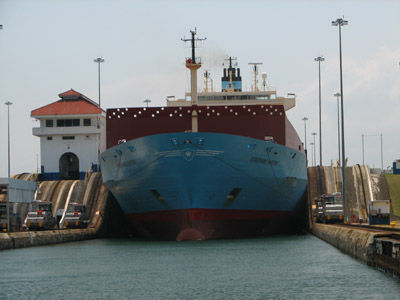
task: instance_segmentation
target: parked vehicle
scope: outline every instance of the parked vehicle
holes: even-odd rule
[[[87,226],[88,222],[88,217],[86,213],[86,205],[81,204],[79,203],[73,202],[68,204],[67,210],[65,213],[64,219],[60,222],[64,224],[63,228],[84,228]]]
[[[52,213],[52,203],[47,201],[39,200],[35,200],[31,203],[31,207],[29,211],[25,220],[24,225],[27,229],[32,230],[51,230],[55,228],[56,223],[56,219]]]
[[[0,231],[7,231],[7,203],[2,202],[1,204],[0,202]]]
[[[318,199],[316,199],[316,219],[317,223],[342,223],[344,219],[344,209],[343,200],[340,193],[334,193],[332,194],[324,194]]]
[[[10,231],[19,231],[21,227],[21,219],[19,214],[13,214],[13,205],[15,204],[11,203],[9,209],[9,221]],[[5,202],[0,202],[0,231],[7,231],[7,203]]]
[[[390,224],[390,200],[372,200],[369,204],[369,224],[372,225],[386,225]]]

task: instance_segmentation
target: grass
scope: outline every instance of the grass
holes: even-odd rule
[[[400,216],[400,175],[389,174],[385,174],[386,179],[389,187],[389,189],[392,205],[394,215],[399,216]]]

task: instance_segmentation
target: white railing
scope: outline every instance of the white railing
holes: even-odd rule
[[[61,135],[92,134],[100,134],[103,130],[102,128],[98,128],[95,126],[82,126],[80,127],[39,127],[33,128],[33,135],[37,136],[48,135]]]

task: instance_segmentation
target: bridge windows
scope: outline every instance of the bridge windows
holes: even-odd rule
[[[57,127],[76,127],[80,126],[80,119],[57,119]]]
[[[53,126],[60,127],[71,127],[88,126],[92,126],[92,119],[88,118],[83,118],[85,119],[57,119],[55,120],[51,119],[45,120],[44,126],[47,127],[55,127]]]
[[[62,140],[75,140],[75,136],[62,136]]]
[[[83,119],[83,126],[91,126],[91,119]]]

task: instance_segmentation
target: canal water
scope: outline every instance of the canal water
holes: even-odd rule
[[[194,242],[163,242],[141,241],[130,239],[102,239],[40,247],[0,251],[0,299],[354,299],[400,299],[400,281],[390,275],[382,273],[355,260],[312,235],[299,235],[237,240],[225,240]]]

